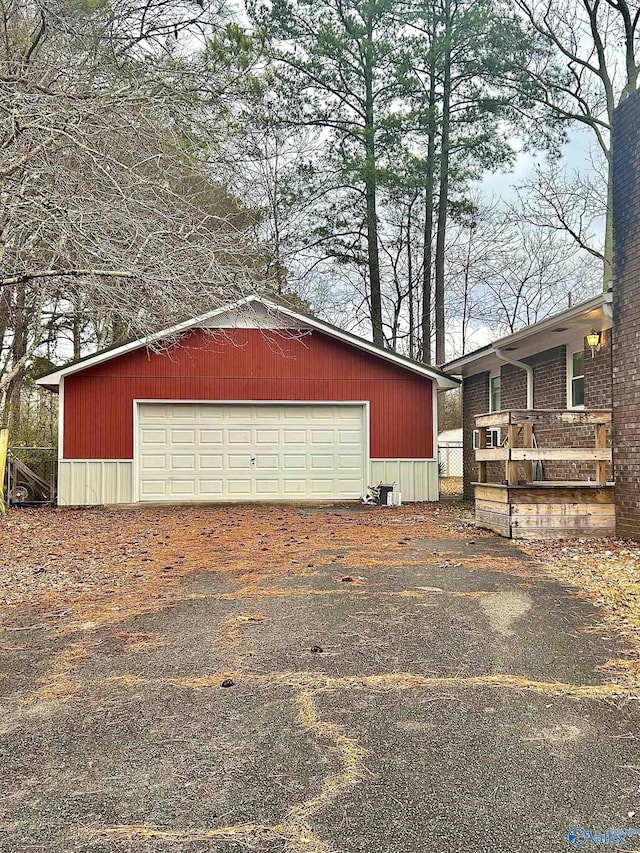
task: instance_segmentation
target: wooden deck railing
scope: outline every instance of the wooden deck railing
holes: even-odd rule
[[[595,481],[597,485],[605,485],[607,480],[607,464],[612,462],[612,451],[608,445],[607,428],[611,421],[611,410],[507,410],[477,415],[475,420],[478,431],[478,445],[475,455],[478,467],[478,482],[487,483],[487,462],[505,462],[505,482],[510,486],[518,486],[519,465],[523,465],[525,482],[533,482],[533,465],[538,461],[594,462],[595,468]],[[543,447],[535,446],[534,438],[536,425],[542,428],[580,427],[594,427],[594,443],[592,448],[563,446],[553,447]],[[486,443],[486,428],[506,428],[506,436],[499,447],[487,448]]]

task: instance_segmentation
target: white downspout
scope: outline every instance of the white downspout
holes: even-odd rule
[[[519,368],[526,372],[527,382],[527,409],[532,410],[534,407],[534,379],[533,368],[529,365],[521,361],[519,361],[506,355],[498,349],[493,348],[493,352],[499,360]]]

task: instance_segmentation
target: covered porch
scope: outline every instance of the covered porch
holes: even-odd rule
[[[533,538],[611,536],[615,533],[614,486],[608,479],[612,458],[610,438],[611,410],[516,409],[480,414],[475,417],[475,456],[479,477],[474,484],[476,523],[508,538]],[[556,475],[577,472],[581,476],[562,479]],[[555,469],[556,477],[547,479],[550,467]]]

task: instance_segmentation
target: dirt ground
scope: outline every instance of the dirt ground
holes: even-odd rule
[[[567,850],[572,826],[587,832],[627,829],[624,850],[640,850],[633,829],[640,825],[640,761],[637,647],[637,552],[631,543],[612,543],[599,551],[582,542],[524,550],[472,527],[470,513],[452,504],[396,507],[234,507],[11,511],[0,523],[0,595],[4,600],[0,629],[0,851],[49,851],[281,851],[285,853],[392,853]]]

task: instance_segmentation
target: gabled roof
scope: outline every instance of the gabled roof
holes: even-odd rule
[[[391,351],[377,346],[371,342],[343,330],[314,316],[293,309],[286,303],[272,297],[252,295],[244,298],[145,337],[107,348],[97,353],[71,362],[38,378],[37,384],[54,390],[58,388],[62,378],[102,363],[143,347],[148,347],[164,338],[178,336],[182,333],[206,325],[216,318],[253,305],[261,305],[270,312],[282,315],[303,326],[320,331],[329,336],[414,373],[434,380],[440,390],[452,389],[459,384],[459,380],[433,366],[427,365]]]
[[[506,336],[497,339],[491,343],[456,359],[451,360],[443,366],[447,372],[457,375],[468,376],[483,372],[500,363],[496,355],[496,351],[503,352],[513,359],[519,360],[556,347],[578,337],[584,337],[593,327],[599,332],[612,326],[611,314],[612,294],[604,291],[594,297]]]

